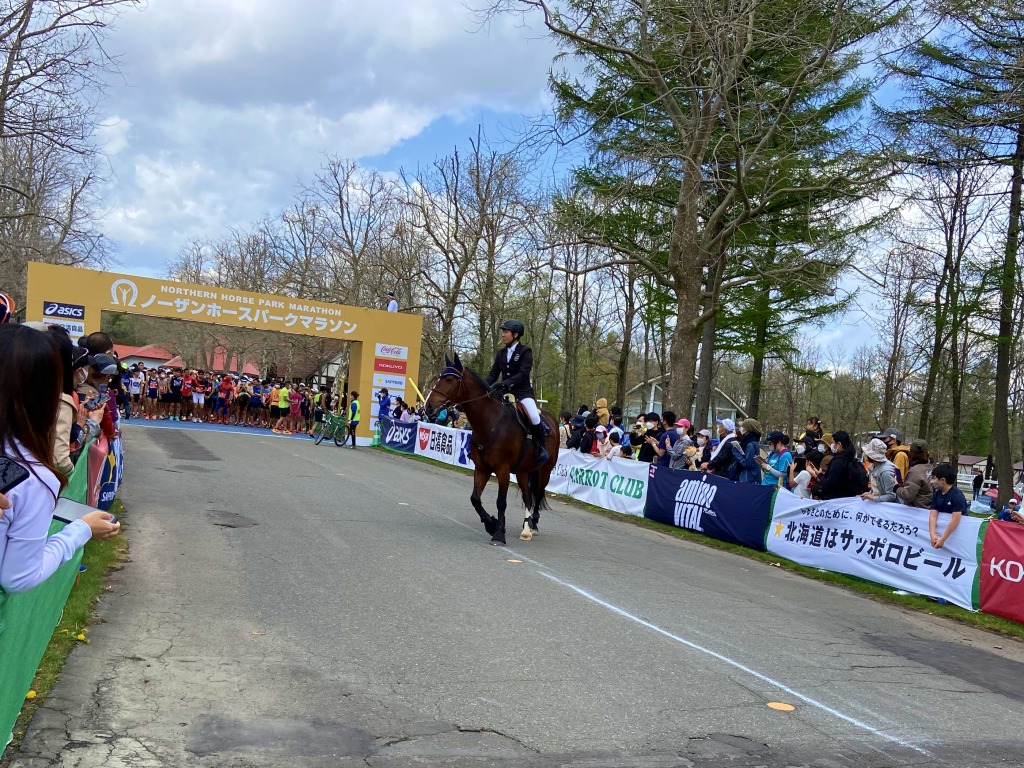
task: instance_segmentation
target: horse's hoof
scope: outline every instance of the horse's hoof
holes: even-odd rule
[[[506,546],[506,541],[504,537],[500,538],[494,535],[491,540],[491,546]]]
[[[523,528],[519,537],[520,540],[525,541],[531,541],[533,537],[533,533],[530,528],[528,521],[524,521]]]
[[[494,516],[489,516],[488,519],[484,520],[485,529],[488,534],[494,535],[497,530],[498,525],[498,521]]]

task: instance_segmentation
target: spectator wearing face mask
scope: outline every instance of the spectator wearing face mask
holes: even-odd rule
[[[709,462],[712,454],[712,434],[710,430],[706,429],[702,429],[697,433],[696,438],[697,455],[696,458],[696,468],[700,468],[703,465]]]
[[[730,445],[734,457],[739,467],[738,482],[745,483],[760,484],[762,479],[761,468],[758,461],[760,457],[759,450],[759,443],[762,429],[760,423],[753,419],[746,419],[741,422],[739,429],[739,439]]]
[[[821,457],[819,465],[819,471],[822,475],[827,472],[830,463],[834,457],[834,453],[832,450],[832,446],[835,441],[832,433],[824,433],[819,441],[816,445],[817,450],[821,453]]]
[[[897,496],[895,491],[897,470],[894,464],[886,458],[886,445],[882,440],[875,438],[862,446],[862,453],[870,463],[870,470],[868,474],[871,489],[861,494],[861,498],[868,501],[891,502],[897,501]]]
[[[832,455],[827,471],[823,471],[816,489],[816,497],[823,499],[841,498],[858,496],[868,490],[869,486],[867,475],[862,463],[856,459],[855,452],[850,436],[847,432],[841,430],[834,433],[831,448]]]
[[[676,420],[676,413],[666,410],[663,415],[661,425],[664,429],[653,443],[653,449],[657,466],[667,468],[671,466],[671,457],[669,453],[672,446],[681,436],[685,435],[690,423],[687,419]]]
[[[662,420],[659,414],[652,412],[645,415],[643,428],[638,437],[639,450],[637,456],[638,461],[652,463],[657,457],[655,450],[658,440],[663,434],[660,425]]]
[[[720,419],[716,421],[719,437],[719,444],[712,449],[708,462],[701,468],[708,472],[723,478],[734,480],[738,479],[739,470],[734,457],[731,446],[738,438],[735,425],[732,419]]]

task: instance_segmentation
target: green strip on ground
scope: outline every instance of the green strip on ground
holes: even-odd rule
[[[110,511],[117,516],[122,525],[121,534],[114,539],[103,541],[90,541],[85,546],[82,561],[87,570],[79,574],[69,596],[60,621],[55,629],[31,686],[30,691],[13,730],[13,740],[0,759],[0,768],[6,768],[14,758],[34,714],[57,682],[67,657],[76,646],[88,643],[88,628],[94,617],[94,608],[100,596],[106,589],[110,572],[122,568],[128,548],[124,507],[119,500],[115,500]]]

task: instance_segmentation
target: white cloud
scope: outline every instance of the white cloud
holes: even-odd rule
[[[541,111],[553,47],[506,18],[481,31],[462,0],[264,0],[152,0],[144,10],[123,16],[107,47],[120,55],[121,78],[110,83],[107,118],[97,131],[97,140],[110,158],[114,176],[106,191],[108,234],[121,246],[122,262],[166,261],[191,237],[219,237],[227,226],[242,225],[288,205],[300,181],[310,179],[326,154],[371,160],[390,171],[386,154],[445,117],[475,123],[483,113],[519,114]]]

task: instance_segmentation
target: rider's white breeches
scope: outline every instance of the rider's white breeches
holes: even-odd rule
[[[540,424],[541,420],[540,412],[534,399],[530,398],[523,398],[518,402],[522,403],[530,418],[531,424],[535,425]]]

